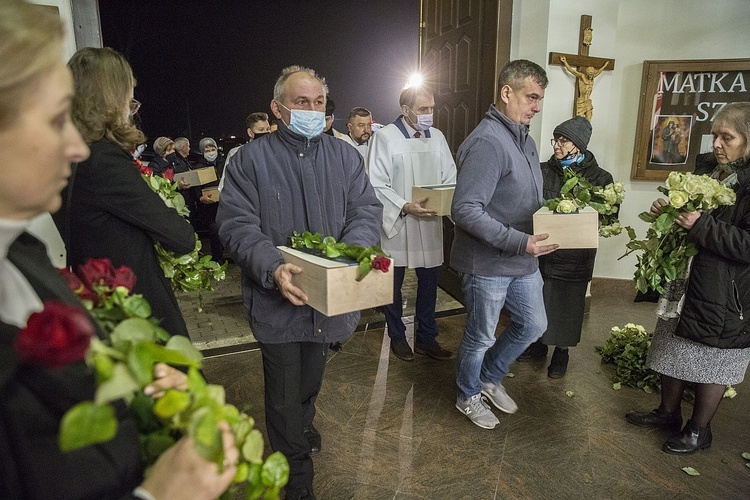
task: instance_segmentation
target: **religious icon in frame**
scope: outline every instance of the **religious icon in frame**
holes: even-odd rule
[[[643,180],[663,180],[673,171],[691,172],[694,168],[695,155],[712,150],[711,126],[715,113],[729,102],[750,101],[750,59],[727,59],[722,60],[650,61],[644,61],[643,76],[631,178]]]

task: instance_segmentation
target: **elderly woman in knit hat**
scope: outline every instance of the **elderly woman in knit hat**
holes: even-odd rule
[[[540,271],[544,279],[543,293],[548,322],[548,330],[519,357],[519,362],[546,358],[549,346],[555,346],[548,372],[549,378],[562,378],[566,373],[569,357],[568,349],[580,343],[587,286],[592,277],[596,253],[596,249],[564,249],[539,258]],[[581,115],[560,123],[554,130],[551,142],[553,154],[549,160],[541,165],[543,176],[543,197],[549,199],[560,196],[563,183],[565,169],[573,169],[578,176],[586,179],[594,185],[603,186],[613,182],[611,174],[599,166],[593,153],[587,149],[592,131],[591,123]]]
[[[155,153],[155,157],[149,164],[155,174],[163,175],[166,170],[170,168],[174,169],[173,161],[174,151],[174,141],[169,138],[161,136],[154,141],[153,148]]]

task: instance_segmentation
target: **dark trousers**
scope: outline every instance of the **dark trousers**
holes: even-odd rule
[[[310,449],[309,443],[303,435],[303,427],[311,425],[315,414],[315,402],[321,387],[328,348],[328,344],[303,342],[277,344],[259,343],[262,352],[265,388],[265,408],[267,432],[272,449],[283,453],[289,462],[290,476],[287,489],[312,489],[314,471],[312,460],[309,455]]]
[[[434,342],[438,334],[437,325],[435,319],[435,314],[440,266],[431,268],[416,268],[417,282],[417,291],[415,319],[417,323],[416,334],[416,342],[428,344]],[[388,334],[391,339],[404,337],[406,328],[402,320],[403,312],[403,302],[401,290],[405,274],[405,267],[394,267],[394,303],[383,307],[388,329]]]

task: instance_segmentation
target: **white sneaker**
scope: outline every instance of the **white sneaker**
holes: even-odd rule
[[[497,408],[506,413],[513,414],[517,411],[518,407],[514,401],[507,393],[503,385],[501,384],[495,384],[482,382],[482,389],[481,394],[485,395],[493,404]]]
[[[488,404],[482,398],[481,394],[476,394],[466,401],[457,396],[456,404],[456,408],[478,426],[485,429],[492,429],[499,424],[499,420],[492,412]]]

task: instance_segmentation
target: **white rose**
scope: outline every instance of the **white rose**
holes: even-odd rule
[[[683,191],[678,190],[674,190],[669,193],[669,201],[671,206],[678,209],[684,206],[689,200],[688,194]]]
[[[570,200],[563,200],[559,202],[559,203],[555,211],[559,213],[566,213],[564,214],[575,212],[577,208],[576,204]]]

